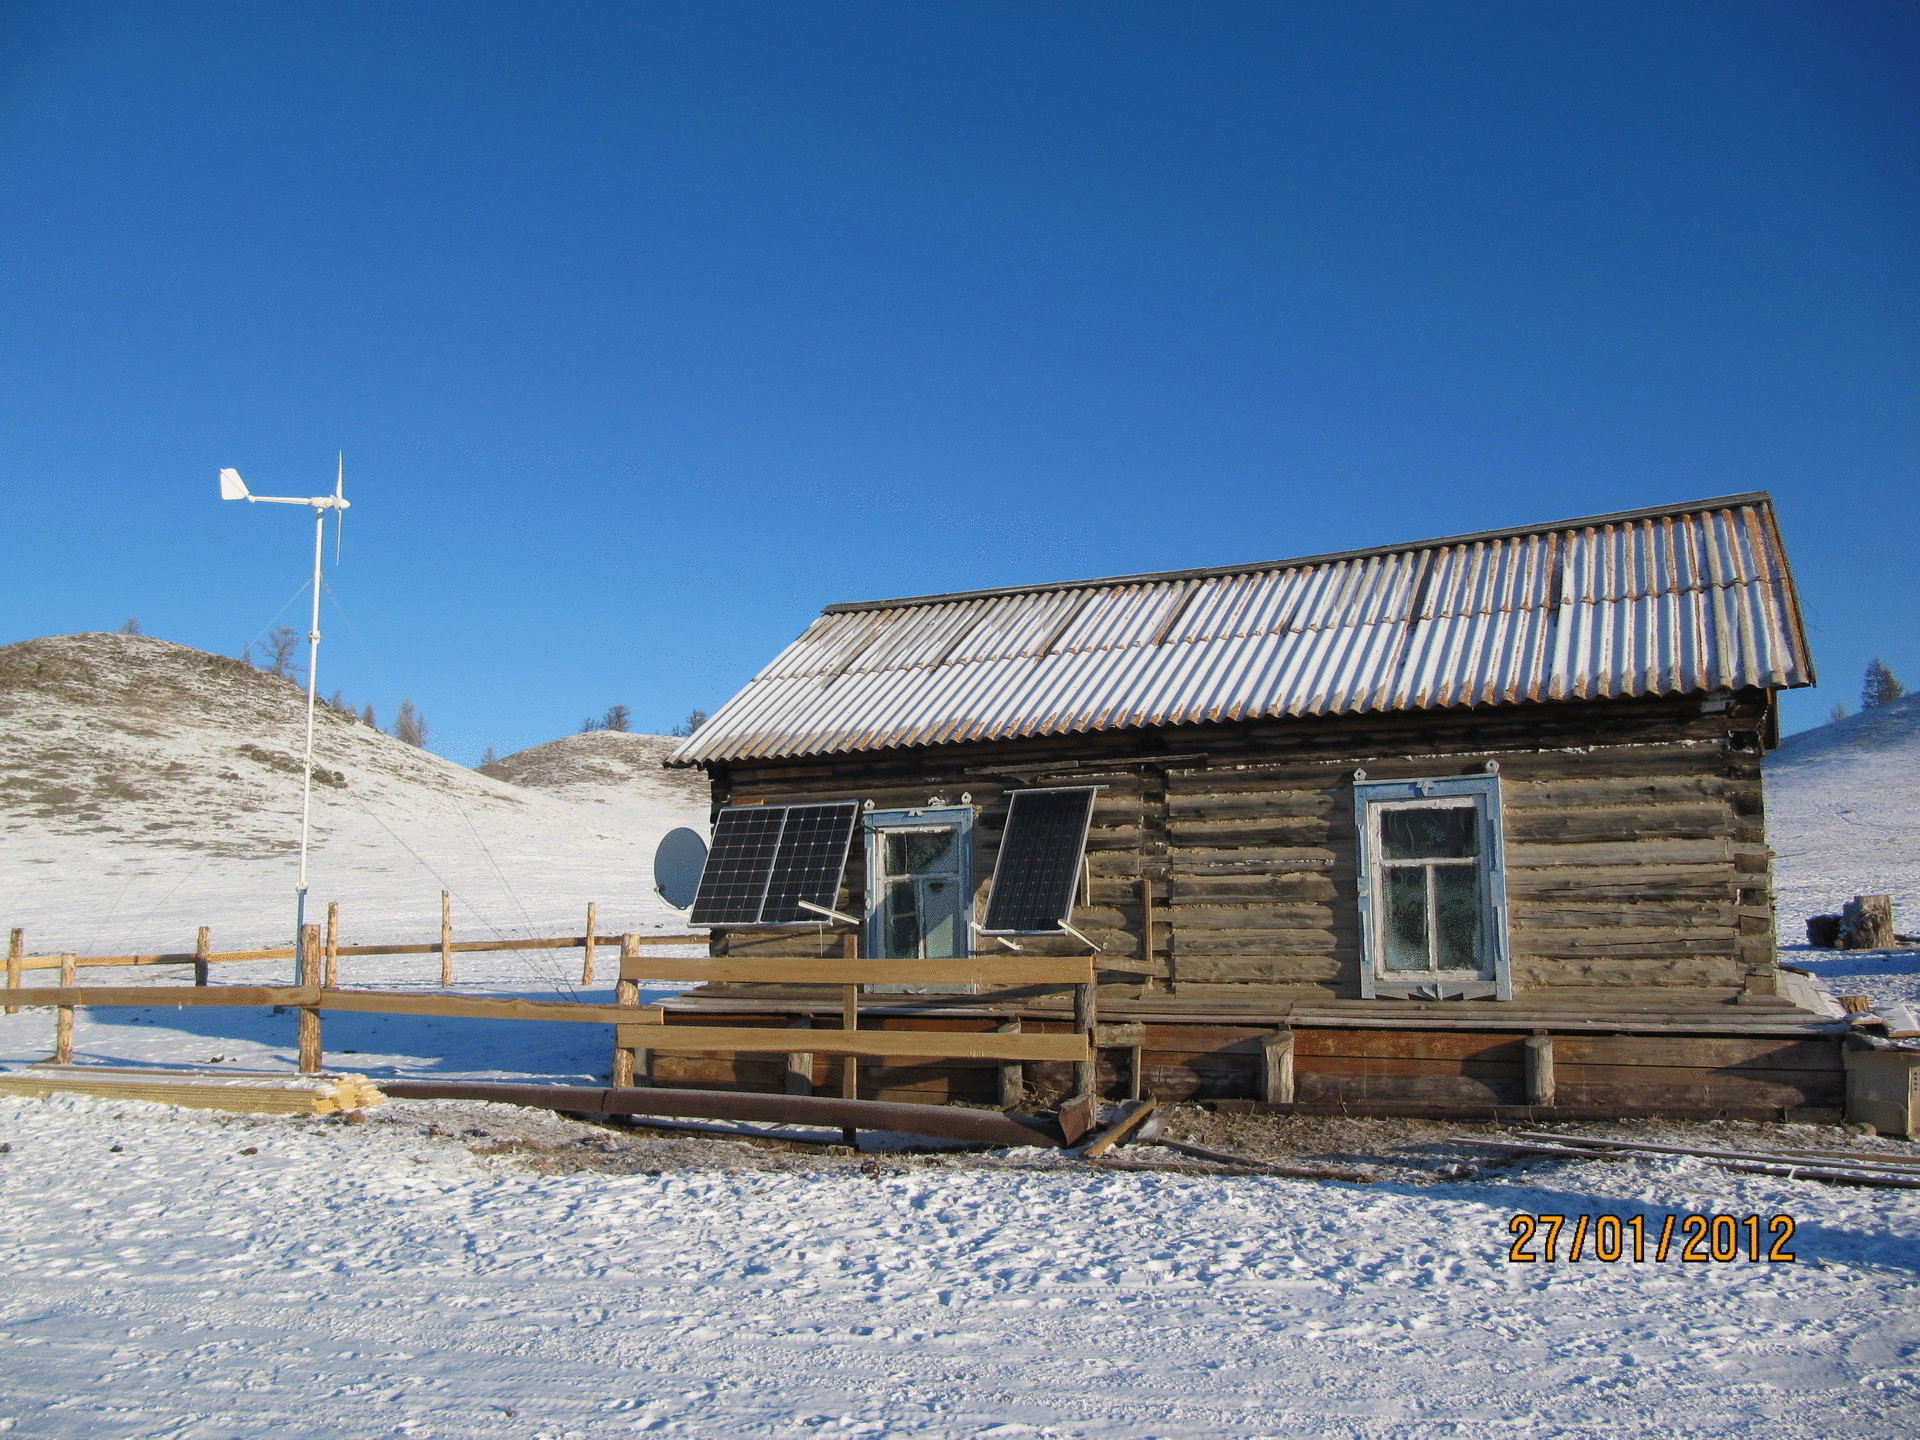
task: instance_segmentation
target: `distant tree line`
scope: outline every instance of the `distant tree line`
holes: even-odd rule
[[[1863,711],[1891,703],[1901,698],[1907,693],[1906,688],[1879,656],[1875,656],[1866,667],[1862,688],[1860,704]],[[1844,703],[1835,703],[1829,717],[1835,721],[1846,718],[1848,713]]]
[[[298,681],[304,677],[304,670],[296,661],[297,649],[304,637],[291,627],[277,626],[258,641],[244,646],[239,658],[246,664],[278,678]],[[416,747],[424,747],[430,729],[410,698],[403,698],[389,733],[395,738]],[[379,729],[375,708],[370,701],[357,711],[340,690],[321,702],[345,718]],[[261,645],[264,661],[255,658],[254,643]],[[138,621],[130,617],[128,624],[137,626]],[[123,628],[121,633],[142,633]]]

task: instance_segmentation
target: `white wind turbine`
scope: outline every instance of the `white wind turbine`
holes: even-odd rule
[[[351,504],[343,498],[344,460],[342,452],[337,461],[336,487],[333,495],[307,498],[257,496],[250,493],[236,469],[224,468],[219,471],[221,499],[311,506],[315,513],[315,528],[307,685],[299,869],[296,912],[296,981],[305,972],[300,968],[304,960],[305,914],[308,889],[308,857],[314,740],[321,575],[324,517],[329,509],[336,514],[336,564],[339,557],[340,535],[345,511]]]

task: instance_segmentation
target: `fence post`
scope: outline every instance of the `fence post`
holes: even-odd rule
[[[1025,1094],[1024,1077],[1024,1067],[1019,1061],[1000,1061],[999,1066],[999,1103],[1002,1110],[1014,1110],[1024,1103]],[[1019,1034],[1022,1028],[1022,1021],[1017,1016],[996,1025],[996,1033]]]
[[[57,1064],[70,1064],[72,1060],[72,1046],[75,1007],[68,1005],[57,1007],[53,1061]],[[70,952],[62,955],[60,970],[60,987],[65,988],[75,987],[75,954]]]
[[[1262,1038],[1262,1066],[1260,1098],[1268,1103],[1295,1103],[1295,1034],[1289,1027]]]
[[[319,1008],[315,1006],[300,1008],[298,1022],[298,1070],[304,1074],[318,1073],[322,1064],[321,1025]],[[308,924],[302,932],[302,958],[300,980],[301,986],[318,987],[321,980],[320,927]]]
[[[1077,1095],[1094,1096],[1097,1088],[1098,1053],[1091,1049],[1094,1043],[1097,1018],[1095,984],[1075,985],[1074,1008],[1074,1029],[1087,1040],[1090,1050],[1090,1059],[1075,1063],[1075,1091]]]
[[[194,966],[194,985],[203,987],[210,983],[210,966],[207,958],[210,954],[210,926],[200,926],[197,930]]]
[[[848,1099],[858,1099],[859,1057],[851,1053],[842,1057],[842,1097]],[[858,1029],[859,985],[843,985],[843,1028],[850,1031]],[[849,932],[842,939],[842,958],[850,960],[858,959],[858,935]]]
[[[324,952],[325,960],[323,983],[324,988],[335,988],[337,984],[337,966],[339,935],[339,903],[335,901],[328,904]]]
[[[786,1054],[786,1062],[784,1088],[787,1094],[812,1095],[812,1077],[814,1058],[813,1053],[801,1051],[791,1051]],[[788,1029],[812,1029],[811,1017],[801,1016],[788,1021]]]
[[[440,989],[450,989],[452,984],[452,930],[450,916],[450,893],[444,889],[441,893],[441,911],[440,942],[441,966]]]
[[[595,980],[596,904],[589,901],[587,908],[586,928],[581,982],[583,986],[592,985]]]
[[[1527,1101],[1530,1106],[1553,1106],[1556,1102],[1553,1044],[1552,1035],[1536,1033],[1525,1040]]]
[[[23,928],[16,927],[11,930],[6,965],[6,987],[10,990],[18,990],[21,984],[21,961],[23,954]],[[18,1012],[18,1007],[14,1005],[7,1005],[4,1012],[10,1015]]]
[[[639,954],[638,937],[629,933],[621,936],[621,964],[615,990],[615,1005],[638,1007],[638,980],[627,977],[631,962],[637,962]],[[640,1052],[620,1045],[617,1027],[610,1082],[616,1088],[632,1087],[636,1082],[636,1063]]]

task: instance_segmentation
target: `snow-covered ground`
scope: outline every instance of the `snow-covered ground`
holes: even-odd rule
[[[1920,934],[1920,694],[1908,697],[1788,738],[1767,760],[1767,824],[1775,859],[1775,889],[1783,960],[1811,971],[1837,993],[1865,993],[1876,1003],[1920,1003],[1920,949],[1840,953],[1808,949],[1804,922],[1809,915],[1837,912],[1855,894],[1891,894],[1898,931]]]
[[[1042,1155],[1030,1171],[939,1159],[826,1170],[542,1174],[465,1148],[500,1127],[473,1107],[390,1106],[361,1128],[73,1100],[0,1100],[0,1237],[3,1424],[34,1437],[587,1437],[649,1431],[699,1436],[1130,1437],[1911,1436],[1920,1422],[1919,1196],[1736,1177],[1685,1161],[1564,1167],[1468,1185],[1362,1187],[1285,1180],[1104,1173]],[[1508,1217],[1516,1212],[1661,1217],[1672,1211],[1795,1216],[1794,1264],[1508,1264]]]
[[[1727,1175],[1692,1162],[1543,1164],[1457,1184],[1351,1184],[1102,1171],[1051,1152],[775,1167],[684,1158],[653,1173],[575,1167],[558,1158],[608,1133],[558,1117],[461,1103],[393,1102],[360,1126],[89,1101],[0,1099],[0,1433],[109,1440],[369,1437],[588,1437],[646,1431],[703,1436],[1911,1436],[1920,1424],[1920,1194]],[[286,684],[159,642],[87,635],[0,651],[0,925],[25,925],[32,951],[189,948],[195,924],[213,924],[216,946],[285,942],[298,699]],[[570,930],[597,899],[603,929],[678,930],[681,918],[651,897],[645,859],[664,828],[705,822],[698,790],[652,772],[653,737],[568,737],[476,775],[329,716],[320,761],[346,783],[323,786],[315,899],[344,902],[347,938],[432,938],[444,884],[462,937]],[[1863,890],[1920,902],[1912,868],[1871,820],[1900,808],[1910,771],[1812,755],[1774,770],[1773,829],[1782,857],[1783,931]],[[604,1075],[611,1037],[600,1027],[329,1014],[328,1063],[376,1075]],[[1519,1212],[1660,1216],[1673,1212],[1794,1216],[1796,1264],[1508,1264],[1508,1217]],[[290,1069],[294,1019],[257,1010],[83,1011],[75,1041],[83,1061]],[[577,951],[459,957],[460,988],[541,997],[577,991]],[[432,988],[437,959],[346,961],[351,984]],[[0,1061],[37,1060],[50,1044],[48,1011],[0,1017]],[[284,966],[227,965],[226,983],[284,979]],[[167,982],[178,972],[93,971],[94,983]],[[1906,959],[1820,959],[1889,979]],[[1845,797],[1867,824],[1819,818]]]

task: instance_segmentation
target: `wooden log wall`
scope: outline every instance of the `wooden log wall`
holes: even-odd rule
[[[1139,972],[1143,990],[1197,1003],[1247,1004],[1358,997],[1360,959],[1352,788],[1356,768],[1375,780],[1483,774],[1492,760],[1502,780],[1511,952],[1516,999],[1579,1007],[1762,1000],[1775,994],[1770,855],[1765,842],[1760,763],[1772,699],[1760,691],[1717,703],[1688,698],[1580,702],[1126,731],[717,768],[715,804],[858,798],[885,809],[958,803],[969,792],[976,811],[975,888],[984,897],[1012,789],[1028,785],[1100,784],[1089,843],[1090,901],[1074,917],[1110,961]],[[788,956],[833,953],[838,940],[812,931],[733,931],[718,943],[726,954]],[[856,843],[838,908],[864,912],[864,853]],[[1032,953],[1078,953],[1077,941],[1047,938],[1023,942]],[[1152,943],[1143,943],[1145,887],[1152,887]]]

